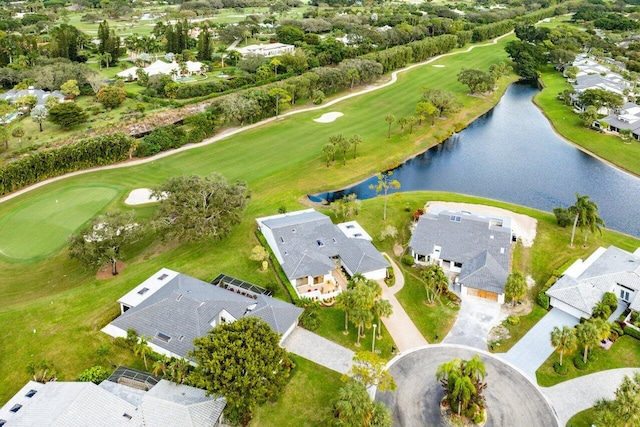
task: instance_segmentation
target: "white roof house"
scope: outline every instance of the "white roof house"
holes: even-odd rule
[[[93,426],[163,427],[167,426],[204,427],[217,426],[226,403],[224,399],[207,397],[204,390],[155,378],[151,383],[133,385],[134,381],[121,382],[110,377],[99,385],[89,382],[49,382],[44,384],[30,381],[0,409],[0,425],[7,427],[54,426],[58,427]],[[154,377],[149,374],[125,368],[142,376]],[[115,372],[121,371],[122,367]]]
[[[257,317],[263,320],[276,332],[281,336],[281,344],[295,327],[303,309],[269,296],[269,292],[262,288],[222,274],[217,279],[210,283],[167,269],[163,268],[119,299],[122,314],[101,330],[114,337],[126,337],[128,329],[133,329],[140,335],[144,335],[152,338],[148,344],[155,352],[171,357],[191,359],[190,351],[194,349],[193,341],[197,338],[203,336],[220,323],[232,322],[244,317]]]
[[[230,50],[235,50],[242,54],[243,57],[249,55],[258,55],[266,57],[271,57],[278,56],[282,55],[286,53],[293,53],[295,50],[295,46],[287,44],[279,43],[268,43],[270,44],[251,45],[243,47],[235,47]]]
[[[629,305],[632,310],[640,311],[640,248],[633,253],[628,252],[614,246],[607,248],[599,248],[585,260],[580,259],[575,262],[567,269],[562,277],[546,292],[550,299],[550,304],[578,318],[589,318],[596,303],[600,302],[605,292],[613,292],[617,296],[619,301]]]
[[[284,272],[300,297],[326,299],[336,296],[342,291],[336,284],[342,277],[340,272],[341,268],[350,276],[361,274],[368,279],[377,280],[386,278],[386,270],[390,265],[371,242],[371,238],[357,222],[353,221],[335,226],[329,217],[312,209],[303,210],[256,219],[259,228],[274,253]]]
[[[169,63],[159,60],[157,60],[144,68],[142,68],[149,77],[160,74],[171,75],[173,70],[180,76],[180,64],[174,61],[174,62]],[[141,67],[133,67],[118,73],[116,75],[127,80],[135,80],[138,78],[136,72]],[[188,75],[195,74],[201,72],[203,65],[201,62],[185,61]]]

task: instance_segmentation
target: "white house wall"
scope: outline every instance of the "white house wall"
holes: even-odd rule
[[[577,318],[589,318],[590,316],[589,314],[582,311],[563,302],[554,297],[550,297],[550,305],[553,307],[558,308],[563,311]]]
[[[376,270],[369,272],[363,273],[364,277],[370,280],[380,280],[386,278],[386,269],[378,269],[380,270]]]

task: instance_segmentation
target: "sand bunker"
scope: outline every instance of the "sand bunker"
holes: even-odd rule
[[[331,113],[326,113],[321,116],[320,118],[314,119],[315,122],[322,123],[329,123],[344,115],[340,112],[329,112]]]
[[[149,203],[155,203],[159,201],[156,197],[151,197],[152,190],[145,188],[140,188],[131,191],[124,203],[127,205],[137,205]]]
[[[440,68],[444,68],[445,66],[446,65],[437,64],[436,65],[432,65],[433,67]]]
[[[511,219],[513,231],[521,241],[524,247],[531,247],[536,236],[537,220],[528,216],[516,213],[503,209],[490,206],[475,204],[434,201],[426,203],[425,211],[429,212],[433,206],[443,206],[448,209],[457,210],[465,210],[474,213],[496,217],[507,217]]]

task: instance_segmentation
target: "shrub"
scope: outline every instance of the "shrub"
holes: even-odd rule
[[[568,370],[568,368],[566,364],[560,365],[560,363],[559,362],[555,362],[553,366],[556,373],[563,376],[567,374]]]
[[[550,305],[550,299],[548,295],[544,292],[540,292],[537,297],[537,303],[542,307],[547,310],[549,309]]]
[[[520,319],[518,316],[510,315],[506,318],[506,320],[507,324],[512,325],[516,325],[520,323]]]
[[[401,262],[405,265],[409,266],[413,266],[415,262],[414,258],[410,255],[407,254],[402,257]]]
[[[573,363],[577,370],[585,370],[588,366],[589,361],[586,362],[586,364],[583,360],[582,356],[579,355],[575,357],[574,356]]]
[[[473,417],[473,422],[476,424],[480,424],[484,422],[485,420],[485,418],[482,412],[480,412]]]
[[[636,320],[637,320],[638,316],[639,313],[636,311],[632,311],[629,317],[632,324],[635,324]]]
[[[570,214],[567,209],[561,207],[557,207],[553,209],[553,212],[555,216],[557,221],[557,225],[561,227],[566,227],[572,223],[572,219]]]
[[[114,344],[119,347],[124,348],[130,348],[126,338],[122,337],[116,337],[114,340]]]
[[[617,322],[612,322],[610,326],[610,330],[612,333],[616,333],[618,336],[622,336],[624,333],[622,326]]]
[[[110,376],[110,371],[101,366],[97,365],[87,369],[81,373],[79,377],[78,376],[78,381],[83,382],[92,382],[96,384],[99,384]]]
[[[640,340],[640,331],[632,327],[628,326],[627,326],[623,328],[624,334],[628,335],[638,340]]]
[[[603,297],[602,301],[610,307],[611,311],[612,312],[613,312],[617,309],[618,305],[618,300],[615,294],[611,292],[606,292]]]

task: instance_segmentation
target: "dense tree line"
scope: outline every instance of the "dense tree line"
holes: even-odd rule
[[[27,156],[16,159],[0,167],[0,194],[6,194],[40,181],[74,171],[123,161],[129,158],[135,146],[135,139],[120,133],[114,133],[85,139],[69,144],[37,151]]]

